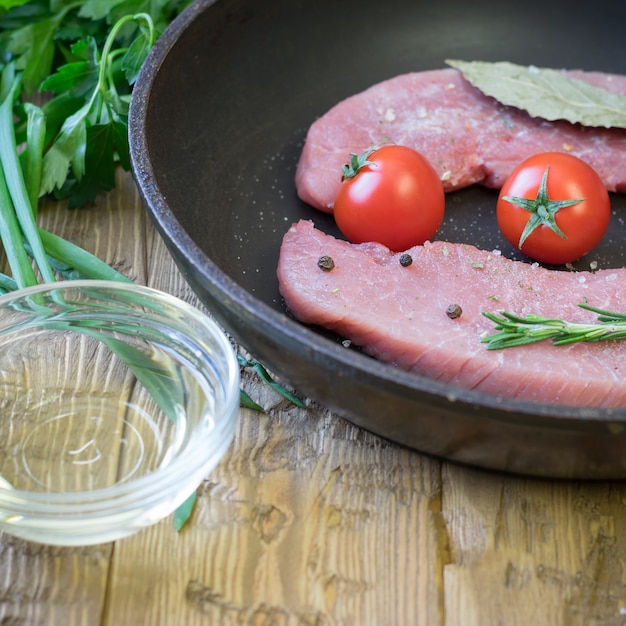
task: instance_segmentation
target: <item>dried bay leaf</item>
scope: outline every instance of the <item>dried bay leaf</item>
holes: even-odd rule
[[[509,62],[491,62],[447,60],[447,64],[461,71],[466,80],[485,94],[494,98],[502,104],[525,110],[533,117],[538,117],[550,121],[561,120],[593,127],[611,127],[626,128],[626,97],[611,92],[581,80],[573,78],[558,70],[517,65]]]

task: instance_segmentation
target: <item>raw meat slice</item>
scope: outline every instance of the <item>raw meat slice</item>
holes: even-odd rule
[[[409,146],[421,151],[441,175],[446,192],[478,183],[498,189],[515,166],[527,157],[542,151],[565,151],[580,157],[594,167],[610,191],[626,192],[626,168],[623,163],[626,150],[626,129],[592,129],[561,121],[551,122],[531,117],[519,109],[502,106],[469,84],[456,69],[449,68],[401,75],[378,84],[339,103],[310,126],[296,173],[296,186],[301,199],[320,210],[331,212],[341,176],[341,166],[348,161],[350,152],[359,153],[372,146],[387,141]],[[571,71],[569,75],[626,96],[626,77],[595,72]]]
[[[626,402],[626,342],[604,342],[556,347],[547,342],[511,349],[488,351],[480,338],[493,330],[493,324],[480,312],[505,310],[518,314],[533,313],[579,321],[595,321],[596,315],[577,306],[581,302],[611,310],[625,310],[622,285],[626,279],[626,269],[579,272],[556,271],[504,258],[496,252],[483,251],[469,245],[434,242],[408,250],[414,262],[406,268],[399,263],[399,256],[379,244],[353,245],[320,232],[311,222],[303,221],[291,226],[282,243],[278,268],[280,291],[290,312],[303,323],[323,326],[354,342],[374,357],[433,379],[498,395],[577,406],[624,406]],[[323,271],[317,265],[319,257],[329,255],[336,266],[330,271]],[[459,304],[463,313],[456,319],[450,319],[445,311],[450,304]]]

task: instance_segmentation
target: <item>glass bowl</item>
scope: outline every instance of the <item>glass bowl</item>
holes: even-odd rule
[[[229,340],[211,319],[178,298],[146,287],[109,281],[77,280],[36,286],[0,296],[0,530],[28,540],[55,545],[87,545],[120,539],[164,518],[182,504],[216,465],[232,441],[239,410],[239,365]]]

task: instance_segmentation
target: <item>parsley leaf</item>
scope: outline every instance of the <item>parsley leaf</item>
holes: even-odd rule
[[[122,68],[129,85],[133,85],[136,81],[138,75],[142,65],[146,58],[154,42],[153,39],[154,34],[144,27],[140,27],[140,32],[136,39],[132,42],[122,60]]]
[[[72,45],[71,50],[77,59],[76,61],[60,66],[57,72],[45,79],[41,85],[41,90],[50,91],[56,94],[67,92],[75,97],[83,97],[95,88],[98,82],[99,69],[98,64],[96,43],[93,36]]]
[[[130,169],[128,138],[128,100],[123,92],[133,83],[155,39],[155,30],[148,14],[136,14],[119,20],[109,34],[100,53],[94,38],[90,37],[73,45],[71,49],[73,61],[62,66],[42,83],[42,87],[57,94],[86,99],[84,104],[66,117],[51,146],[44,156],[41,189],[42,194],[54,193],[59,198],[68,197],[70,208],[93,202],[98,192],[113,189],[115,181],[114,168],[118,162],[126,169]],[[116,48],[117,35],[127,24],[136,24],[135,37],[128,48]],[[117,58],[123,54],[121,62]]]
[[[117,136],[116,125],[125,126],[120,122],[111,121],[110,123],[92,125],[87,129],[86,148],[84,158],[85,168],[84,173],[81,177],[67,178],[67,188],[63,190],[65,194],[69,194],[69,208],[74,208],[93,203],[97,194],[101,190],[107,191],[113,189],[115,185],[115,153]]]
[[[107,19],[115,7],[125,2],[125,0],[87,0],[79,11],[79,16],[94,20],[100,20]]]
[[[72,166],[75,175],[79,178],[84,174],[84,156],[86,148],[85,144],[87,136],[86,119],[86,114],[89,110],[88,104],[66,119],[54,143],[45,154],[43,160],[43,170],[41,186],[41,194],[51,193],[57,188],[61,189],[68,175],[68,169]]]
[[[27,3],[30,0],[0,0],[0,8],[7,10],[9,10],[17,6],[20,6]]]

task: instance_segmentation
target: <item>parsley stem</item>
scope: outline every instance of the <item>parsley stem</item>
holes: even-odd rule
[[[112,27],[105,41],[102,52],[98,76],[98,85],[94,90],[94,94],[92,98],[92,104],[100,91],[104,93],[107,89],[116,93],[115,82],[112,78],[108,81],[106,80],[110,75],[110,69],[112,60],[115,56],[112,52],[112,48],[119,32],[128,22],[139,22],[144,21],[148,26],[150,38],[150,48],[154,42],[155,38],[153,22],[149,14],[145,13],[140,13],[133,15],[127,15],[119,19]]]

